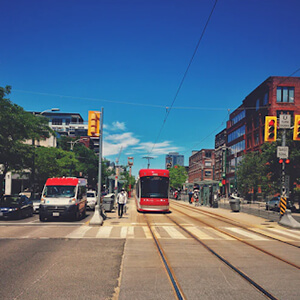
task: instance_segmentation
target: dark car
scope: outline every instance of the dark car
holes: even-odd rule
[[[276,196],[278,197],[274,197],[270,200],[266,202],[266,210],[270,210],[279,211],[280,201],[280,196]],[[287,209],[293,209],[291,202],[291,201],[288,200],[287,203]]]
[[[32,202],[27,196],[23,195],[5,195],[1,197],[0,202],[0,218],[13,218],[18,219],[31,216],[33,215],[33,204]]]

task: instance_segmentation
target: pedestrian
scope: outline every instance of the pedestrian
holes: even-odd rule
[[[124,188],[122,188],[120,193],[117,195],[118,211],[118,217],[121,218],[123,214],[124,209],[124,205],[126,205],[127,201],[127,194]]]
[[[193,199],[194,197],[195,206],[199,206],[199,190],[196,186],[196,188],[194,188]]]
[[[193,193],[191,189],[190,188],[188,193],[189,197],[189,204],[192,204],[192,199]]]

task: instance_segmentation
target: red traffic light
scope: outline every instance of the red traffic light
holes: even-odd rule
[[[281,165],[283,163],[283,159],[280,159],[279,162]]]
[[[289,158],[288,160],[287,158],[285,161],[286,164],[289,164],[290,162]]]

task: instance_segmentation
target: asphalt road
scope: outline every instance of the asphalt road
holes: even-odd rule
[[[214,227],[233,233],[238,228],[189,210],[188,203],[185,216],[175,211],[175,205],[171,205],[171,214],[137,214],[133,200],[128,206],[129,210],[120,220],[114,211],[108,214],[103,226],[88,226],[93,213],[89,211],[87,217],[79,221],[73,222],[58,220],[47,222],[40,222],[37,215],[22,220],[10,221],[0,221],[0,299],[53,299],[148,300],[175,299],[175,295],[157,250],[145,221],[147,216],[164,250],[176,277],[187,299],[265,299],[265,297],[185,232],[177,228],[168,217],[174,218],[204,242],[267,289],[279,299],[299,299],[299,269],[271,257],[263,253],[202,224],[200,221],[211,222]],[[290,231],[264,219],[241,213],[233,213],[229,210],[208,208],[198,208],[219,213],[255,228],[300,245],[300,233]],[[240,230],[238,234],[240,238],[261,247],[297,264],[300,266],[299,249],[255,234]],[[191,219],[192,214],[197,220]]]
[[[125,241],[124,239],[99,240],[85,239],[0,239],[0,263],[1,267],[0,272],[0,299],[20,299],[24,300],[43,299],[76,299],[80,300],[85,299],[108,299],[112,298],[117,287]]]

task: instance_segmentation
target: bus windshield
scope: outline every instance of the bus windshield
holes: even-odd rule
[[[147,176],[141,178],[141,197],[144,198],[168,198],[169,180],[170,179],[166,177],[154,176]]]
[[[44,192],[43,196],[46,197],[58,198],[56,197],[64,198],[70,198],[75,197],[75,191],[76,187],[74,186],[46,186]]]

